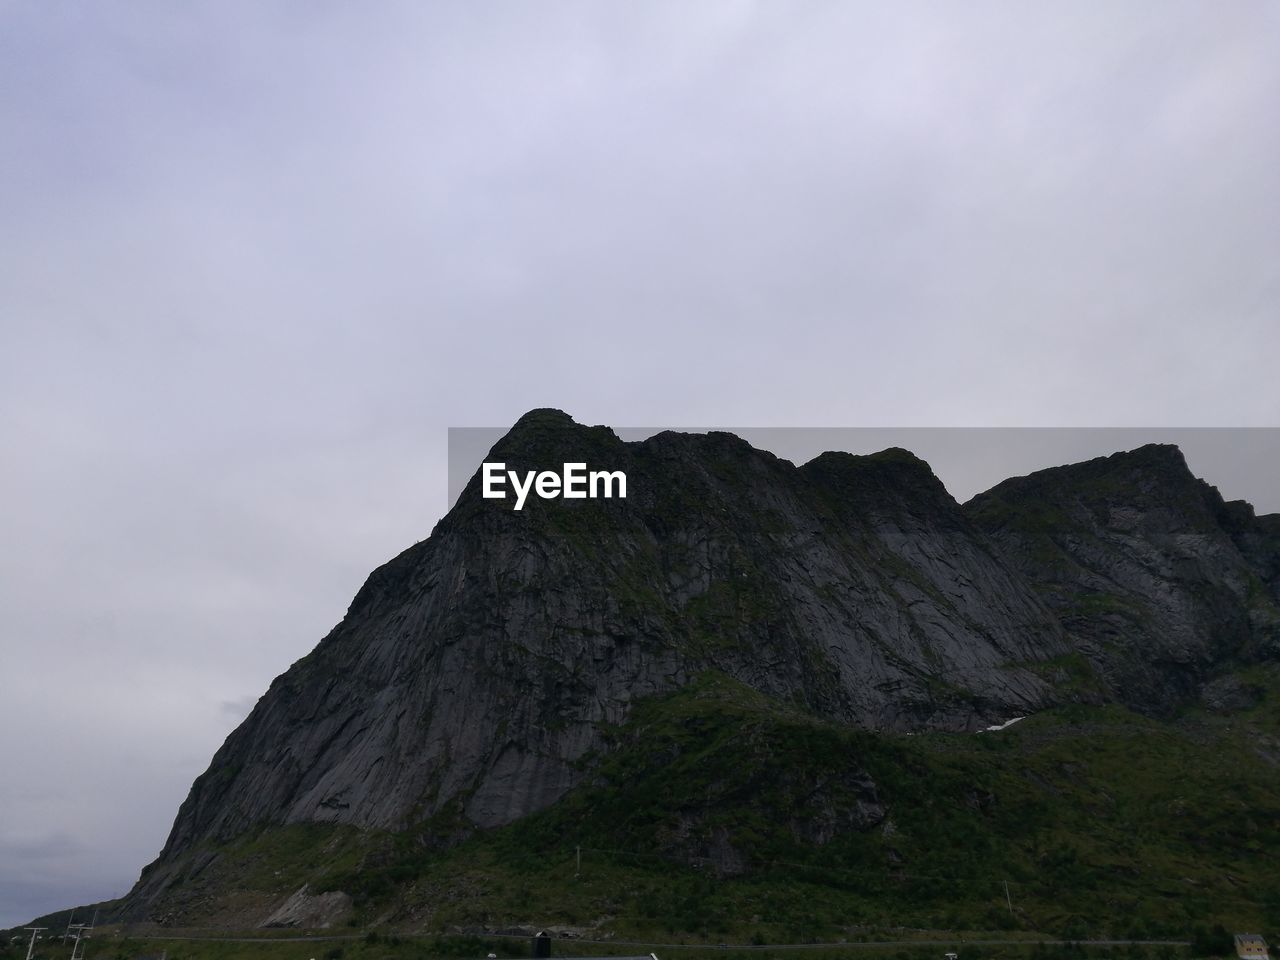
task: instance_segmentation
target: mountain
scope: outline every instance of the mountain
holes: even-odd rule
[[[1180,451],[1174,446],[1153,445],[1004,482],[966,504],[966,512],[1014,566],[1025,575],[1062,625],[1072,644],[1098,671],[1111,694],[1146,712],[1168,712],[1195,695],[1208,677],[1227,663],[1246,664],[1280,653],[1280,577],[1277,572],[1277,517],[1256,518],[1250,505],[1241,501],[1225,503],[1216,489],[1191,475]]]
[[[520,474],[573,462],[627,474],[626,498],[510,501],[483,498],[479,473],[430,536],[371,573],[339,625],[274,683],[192,786],[162,852],[121,905],[121,916],[183,922],[214,917],[250,864],[311,858],[315,868],[271,910],[275,922],[301,922],[322,896],[381,902],[397,884],[421,882],[419,857],[538,832],[575,809],[574,830],[684,863],[709,862],[720,876],[751,875],[753,847],[800,859],[819,849],[862,850],[876,833],[875,869],[890,870],[934,828],[892,841],[906,764],[916,770],[913,789],[936,788],[981,819],[986,795],[947,780],[903,735],[952,738],[1030,714],[1108,706],[1164,720],[1201,696],[1251,706],[1258,697],[1234,672],[1274,658],[1280,638],[1280,517],[1259,517],[1191,476],[1176,448],[1152,447],[1009,480],[961,507],[922,460],[895,448],[868,457],[829,452],[798,468],[727,434],[660,434],[636,444],[548,409],[522,417],[487,457]],[[627,783],[647,785],[649,821],[630,822]],[[754,734],[745,742],[725,732],[734,725]],[[693,710],[674,732],[666,721]],[[654,786],[662,771],[683,776]]]

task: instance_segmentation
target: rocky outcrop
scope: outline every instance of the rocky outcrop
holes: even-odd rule
[[[346,893],[335,891],[314,894],[305,884],[276,909],[261,923],[262,927],[291,927],[309,929],[323,929],[342,922],[351,914],[352,900]]]
[[[640,443],[624,443],[605,427],[583,427],[558,411],[535,411],[521,420],[488,457],[521,472],[579,462],[628,474],[626,500],[531,500],[518,512],[507,502],[482,499],[478,475],[430,536],[373,572],[334,631],[276,681],[194,784],[158,861],[146,870],[128,903],[136,914],[171,881],[185,851],[230,840],[261,824],[320,821],[399,829],[446,811],[470,828],[502,825],[555,802],[588,775],[592,758],[608,747],[601,731],[624,722],[637,700],[675,690],[708,668],[821,718],[874,730],[977,730],[1078,694],[1062,685],[1062,663],[1080,650],[1104,674],[1114,695],[1189,697],[1219,658],[1259,656],[1275,643],[1276,524],[1222,501],[1188,474],[1175,451],[1156,449],[1010,481],[961,509],[924,463],[902,449],[864,457],[830,452],[799,468],[727,434],[660,434]],[[853,807],[814,802],[828,813],[797,828],[818,843],[846,823],[875,824],[884,815],[868,782]],[[735,870],[732,851],[718,850],[725,871]]]
[[[967,503],[965,512],[1027,579],[1059,619],[1072,644],[1096,667],[1111,695],[1146,713],[1168,713],[1195,696],[1206,679],[1225,665],[1248,663],[1280,650],[1280,609],[1277,605],[1280,548],[1275,517],[1257,518],[1244,502],[1224,503],[1217,490],[1193,476],[1176,446],[1152,445],[1007,481]]]

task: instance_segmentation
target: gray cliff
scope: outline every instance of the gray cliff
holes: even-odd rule
[[[966,504],[966,512],[1031,583],[1061,622],[1073,646],[1094,666],[1108,694],[1145,713],[1166,715],[1199,692],[1206,679],[1225,666],[1245,664],[1280,653],[1280,540],[1276,516],[1258,518],[1244,501],[1224,502],[1217,490],[1192,475],[1176,446],[1150,445],[1135,450],[1006,481]]]
[[[582,427],[560,412],[541,410],[524,416],[489,456],[515,470],[557,468],[567,460],[628,473],[626,500],[530,500],[519,513],[507,502],[481,499],[478,475],[430,536],[373,572],[336,628],[274,683],[191,788],[162,853],[128,899],[136,913],[165,887],[184,852],[225,842],[261,825],[321,820],[397,830],[449,809],[473,829],[505,824],[553,803],[589,775],[590,757],[607,747],[601,726],[622,723],[638,699],[674,690],[709,669],[826,718],[874,730],[976,729],[1083,695],[1165,705],[1195,695],[1219,662],[1267,656],[1276,646],[1280,592],[1280,524],[1222,498],[1188,473],[1176,449],[1155,448],[1007,482],[961,508],[923,462],[901,449],[864,457],[829,452],[798,468],[727,434],[661,434],[640,443],[624,443],[605,427]],[[1100,684],[1082,692],[1073,682],[1071,663],[1084,656]]]

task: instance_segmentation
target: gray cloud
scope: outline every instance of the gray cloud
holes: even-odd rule
[[[0,853],[4,858],[19,861],[44,861],[75,856],[85,851],[84,842],[64,833],[56,833],[19,842],[0,842]]]
[[[232,700],[224,700],[219,706],[223,715],[233,721],[238,723],[247,717],[260,698],[261,694],[252,694]]]
[[[480,11],[467,4],[108,3],[64,7],[10,0],[0,17],[0,441],[7,455],[0,476],[0,757],[48,792],[37,798],[0,782],[4,843],[67,833],[89,849],[41,886],[40,909],[92,895],[122,891],[162,843],[175,808],[235,719],[224,707],[264,687],[331,627],[370,568],[431,530],[446,491],[445,427],[509,423],[531,406],[558,405],[583,421],[621,424],[1266,426],[1277,424],[1280,278],[1280,84],[1275,6],[1262,2],[876,4],[548,3]],[[0,924],[28,919],[38,900],[18,896],[0,861]]]

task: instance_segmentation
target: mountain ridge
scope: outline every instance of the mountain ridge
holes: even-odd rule
[[[922,460],[899,448],[862,456],[829,451],[797,467],[726,433],[659,435],[627,444],[605,427],[583,427],[558,410],[526,413],[490,453],[514,469],[549,468],[571,460],[628,472],[627,500],[531,502],[521,513],[480,496],[478,473],[432,534],[372,571],[334,631],[277,679],[193,785],[161,853],[126,899],[125,915],[145,916],[174,885],[204,868],[188,855],[273,824],[328,823],[394,832],[447,815],[456,823],[448,843],[549,808],[589,777],[637,702],[675,694],[710,668],[762,696],[830,722],[865,731],[969,731],[1060,704],[1117,702],[1156,716],[1192,699],[1219,672],[1273,657],[1280,640],[1280,517],[1257,517],[1192,476],[1178,450],[1155,446],[1011,479],[960,505]]]

